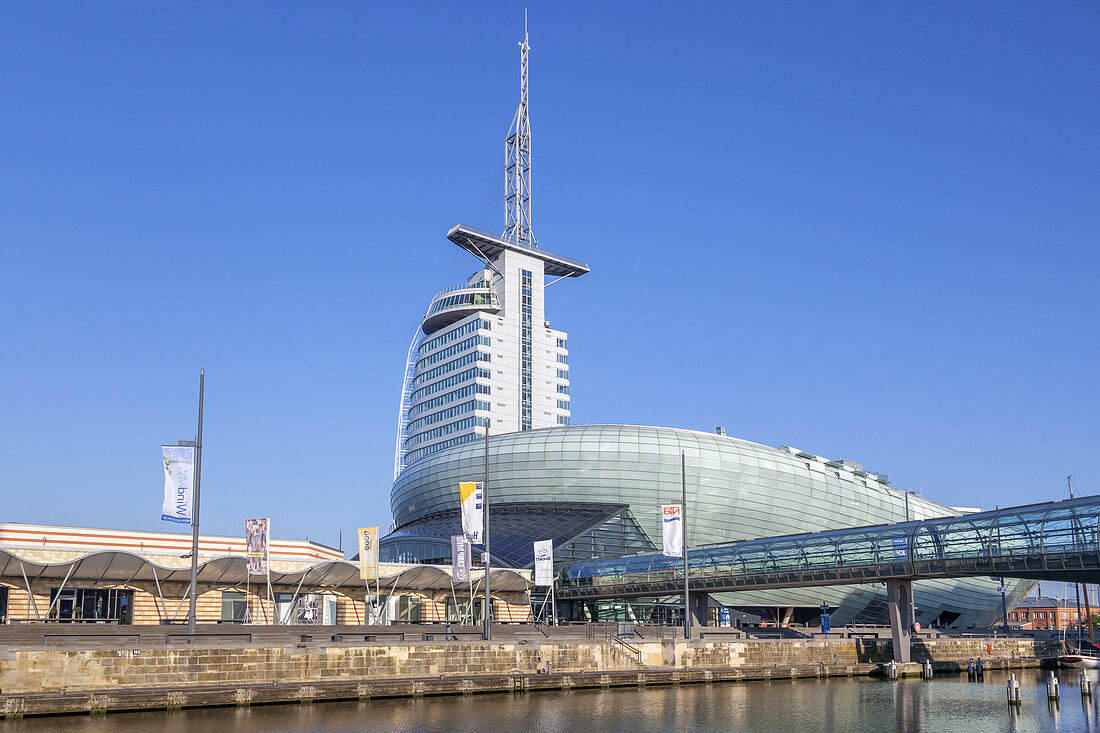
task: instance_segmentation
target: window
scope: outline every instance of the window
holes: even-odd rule
[[[569,379],[569,373],[567,369],[557,368],[557,377],[560,379]]]
[[[557,347],[560,348],[567,348],[567,344],[566,339],[562,338],[558,338],[556,342]]]
[[[569,386],[566,384],[557,384],[556,391],[560,394],[569,394]]]
[[[478,362],[486,362],[490,361],[490,354],[478,351],[476,352],[468,353],[434,368],[417,375],[413,384],[419,386],[442,375],[473,363]]]
[[[569,416],[559,415],[557,418],[557,425],[569,425]]]
[[[491,330],[491,322],[484,319],[476,319],[464,325],[421,344],[418,348],[418,356],[422,356],[427,353],[455,339],[473,332],[479,329]]]
[[[223,621],[234,621],[241,622],[245,621],[246,615],[246,598],[244,592],[239,592],[223,591],[221,595],[221,610],[220,619]]]
[[[416,370],[419,371],[431,365],[439,362],[479,345],[491,346],[491,338],[481,335],[477,335],[472,337],[422,358],[416,364]]]
[[[569,405],[570,405],[569,401],[565,400],[561,400],[557,400],[557,405],[558,409],[568,410],[570,409]]]
[[[557,362],[559,363],[568,364],[568,358],[566,354],[562,354],[558,353],[557,356]]]
[[[395,599],[395,615],[397,621],[407,623],[419,623],[421,616],[421,611],[420,598],[417,596],[400,596]]]

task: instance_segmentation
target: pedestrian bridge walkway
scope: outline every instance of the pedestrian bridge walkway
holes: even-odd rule
[[[688,548],[689,587],[692,592],[719,592],[974,576],[1017,577],[1050,581],[1100,582],[1100,495],[944,518],[734,542]],[[683,559],[653,553],[606,560],[574,562],[566,568],[556,591],[560,600],[587,600],[680,594],[684,591]]]

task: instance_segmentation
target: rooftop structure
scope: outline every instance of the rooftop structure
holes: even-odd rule
[[[442,291],[432,299],[409,348],[399,410],[394,465],[395,481],[407,465],[440,450],[474,440],[488,431],[497,434],[570,424],[571,412],[567,333],[551,328],[545,312],[546,278],[578,277],[590,271],[586,263],[538,248],[531,225],[531,139],[528,109],[528,40],[526,32],[521,50],[521,98],[506,141],[506,229],[498,235],[459,223],[448,231],[448,239],[481,261],[481,268],[461,284]]]

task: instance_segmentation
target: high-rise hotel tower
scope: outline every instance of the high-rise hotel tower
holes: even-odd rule
[[[399,414],[394,479],[407,465],[431,453],[484,436],[486,424],[493,435],[570,424],[570,408],[567,333],[551,328],[544,311],[544,287],[566,277],[577,277],[590,271],[586,264],[539,248],[531,229],[531,140],[528,113],[528,42],[527,33],[521,45],[521,100],[506,141],[506,228],[500,236],[458,223],[446,234],[449,240],[481,260],[482,267],[465,282],[434,296],[409,350]]]

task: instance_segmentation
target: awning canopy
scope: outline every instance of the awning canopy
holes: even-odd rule
[[[0,549],[0,580],[18,585],[38,580],[74,583],[125,585],[135,582],[152,583],[190,583],[190,568],[171,568],[160,565],[134,553],[122,551],[102,551],[58,563],[41,563],[21,558],[8,550]],[[272,585],[300,587],[302,592],[333,591],[348,592],[367,589],[367,581],[360,579],[358,566],[348,561],[340,560],[319,563],[299,571],[289,572],[270,572]],[[408,592],[449,590],[452,586],[451,575],[435,565],[416,565],[379,579],[384,593],[389,588]],[[198,565],[198,584],[200,589],[244,585],[248,580],[246,558],[226,555],[206,560]],[[510,593],[526,591],[531,584],[523,575],[513,570],[493,569],[491,575],[490,589],[492,593]],[[483,572],[473,574],[473,582],[478,582],[485,576]]]

